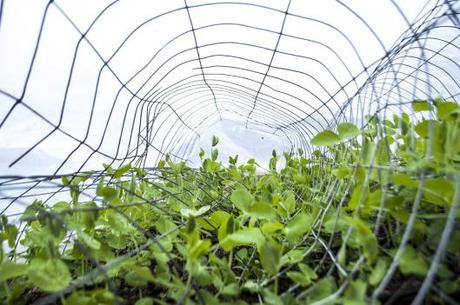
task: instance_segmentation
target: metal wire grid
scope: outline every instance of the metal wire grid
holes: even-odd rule
[[[409,19],[396,1],[388,2],[407,24],[407,29],[388,49],[368,21],[343,1],[335,1],[336,5],[360,22],[362,31],[368,32],[381,48],[384,55],[368,63],[352,39],[354,33],[347,33],[329,23],[292,9],[291,0],[273,6],[246,2],[184,2],[171,9],[139,21],[110,55],[102,54],[90,38],[92,30],[123,1],[114,1],[104,6],[86,29],[80,29],[59,1],[50,1],[45,5],[26,78],[18,95],[0,87],[0,94],[12,105],[1,119],[0,130],[14,119],[14,112],[21,108],[50,127],[49,131],[44,133],[10,163],[11,167],[17,166],[29,154],[58,133],[75,143],[69,153],[53,171],[41,176],[8,175],[0,177],[0,200],[2,204],[2,214],[16,216],[8,211],[13,204],[28,205],[32,198],[41,197],[52,200],[61,192],[69,191],[59,181],[65,163],[84,148],[88,150],[87,157],[74,172],[82,172],[89,160],[95,156],[101,156],[111,164],[117,165],[129,162],[146,168],[155,164],[167,153],[173,153],[177,159],[186,159],[202,130],[216,121],[228,116],[249,128],[269,130],[288,139],[290,144],[288,149],[303,148],[306,154],[310,153],[309,139],[317,132],[345,120],[364,125],[363,117],[367,114],[385,116],[410,110],[410,101],[441,95],[447,99],[456,99],[460,93],[458,56],[460,27],[458,1],[428,1],[416,19]],[[26,98],[37,58],[41,55],[40,44],[48,30],[47,19],[51,10],[65,18],[79,37],[66,75],[61,76],[66,80],[65,90],[55,108],[60,109],[57,123],[40,112],[40,107],[32,106]],[[128,77],[120,77],[112,66],[117,56],[130,42],[130,38],[149,24],[159,24],[164,27],[162,20],[170,14],[188,18],[189,28],[169,39],[137,70]],[[100,63],[90,104],[90,113],[83,138],[75,136],[64,128],[67,96],[74,86],[72,77],[83,45],[89,47]],[[197,25],[194,15],[200,10],[220,12],[230,7],[241,10],[252,9],[262,15],[271,13],[282,23],[269,28],[236,22],[206,23]],[[347,42],[360,69],[350,70],[350,58],[345,58],[334,45],[305,35],[309,31],[284,31],[292,20],[320,25]],[[104,74],[109,74],[117,83],[118,89],[113,99],[105,102],[110,105],[99,142],[90,143],[93,113],[97,111],[98,93],[104,90]],[[460,192],[458,187],[445,229],[429,273],[414,303],[419,305],[429,289],[440,291],[432,282],[448,233],[455,227],[453,218],[458,208]],[[269,46],[255,42],[228,40],[218,34],[224,28],[231,28],[241,31],[251,31],[274,38],[275,44]],[[344,272],[345,280],[331,299],[340,295],[354,274],[343,271],[330,247],[333,235],[329,241],[320,240],[318,232],[313,231],[313,244],[319,243],[325,248],[326,254],[333,262],[333,267]],[[289,42],[310,47],[316,46],[336,59],[332,67],[328,61],[304,55],[303,49],[295,50],[283,47]],[[116,145],[107,150],[102,149],[106,134],[113,125],[112,114],[120,110],[122,121],[117,123]],[[339,182],[332,179],[322,181],[330,191],[321,199],[325,203],[324,214],[332,202]],[[418,195],[399,250],[403,249],[412,230],[420,199]],[[101,172],[94,172],[83,193],[94,200],[94,189]],[[310,68],[313,64],[321,66],[321,71],[334,81],[327,88]],[[395,271],[398,261],[396,257],[382,284],[375,290],[374,299],[383,290]],[[10,31],[2,16],[8,11],[8,2],[0,1],[0,31]],[[240,50],[251,50],[269,61],[242,55]],[[213,40],[200,44],[200,35],[211,30]],[[179,50],[174,43],[187,37],[190,43]],[[69,290],[78,288],[87,278],[80,278]],[[347,77],[338,79],[335,75],[337,70],[343,70]],[[41,303],[52,302],[58,295],[51,295]],[[321,214],[315,222],[315,228],[321,228]],[[305,78],[316,84],[314,88],[305,85]],[[105,272],[106,266],[99,266],[94,273]],[[152,169],[150,178],[154,179],[158,169]],[[163,236],[151,236],[151,242],[155,242]],[[237,51],[223,52],[215,46]],[[153,204],[140,197],[141,204]],[[448,303],[458,304],[445,296]],[[343,194],[350,192],[348,184]]]

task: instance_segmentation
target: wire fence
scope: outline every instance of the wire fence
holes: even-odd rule
[[[383,1],[359,5],[340,0],[314,4],[298,0],[280,1],[121,1],[73,4],[62,1],[37,1],[34,12],[22,1],[0,1],[0,90],[0,156],[3,160],[0,176],[0,213],[20,228],[12,256],[21,254],[19,241],[33,220],[63,220],[66,214],[94,211],[116,211],[114,222],[126,223],[127,234],[143,236],[142,244],[126,248],[110,261],[94,256],[90,246],[79,244],[76,228],[66,228],[66,241],[62,254],[74,242],[93,268],[76,278],[65,288],[56,292],[31,297],[31,303],[51,304],[94,281],[104,282],[114,294],[120,294],[110,272],[111,267],[152,247],[168,256],[171,251],[163,241],[189,224],[183,220],[174,218],[174,229],[154,232],[132,214],[131,207],[144,206],[163,215],[172,213],[164,206],[175,200],[189,206],[190,197],[201,200],[216,211],[228,200],[229,192],[223,188],[220,200],[212,197],[209,176],[195,168],[182,173],[185,185],[166,167],[158,167],[159,160],[187,161],[196,153],[203,133],[218,121],[228,120],[252,130],[265,132],[282,139],[285,151],[302,150],[307,157],[315,152],[309,141],[319,132],[345,121],[364,129],[368,127],[367,115],[389,120],[403,113],[419,119],[412,107],[413,100],[458,100],[460,93],[460,2],[452,0],[436,1]],[[340,234],[338,217],[331,235],[324,236],[324,222],[336,203],[342,207],[353,191],[353,185],[332,177],[324,178],[325,169],[334,165],[334,160],[323,157],[322,168],[309,171],[325,193],[310,198],[323,203],[305,240],[311,247],[303,255],[323,248],[314,270],[328,269],[325,274],[337,273],[340,280],[332,293],[314,304],[324,304],[338,300],[356,276],[365,260],[362,255],[354,261],[354,269],[345,269],[333,240]],[[422,304],[427,294],[435,294],[442,304],[459,304],[440,284],[438,272],[450,237],[459,230],[460,175],[456,172],[447,175],[455,186],[450,208],[445,210],[436,249],[430,249],[430,266],[426,276],[417,282],[412,304]],[[403,234],[380,284],[370,288],[370,302],[386,297],[386,305],[397,300],[385,294],[394,279],[398,265],[419,223],[424,183],[431,178],[429,173],[420,173],[420,183],[405,220],[395,225]],[[110,203],[99,191],[102,183],[131,198],[122,204]],[[285,290],[301,301],[312,289],[300,289],[298,285]],[[57,203],[74,201],[86,204],[54,210],[47,207]],[[138,172],[128,171],[117,177],[112,170],[127,164],[138,168]],[[377,234],[384,226],[379,223],[386,207],[380,206],[374,229]],[[130,190],[131,180],[143,186],[142,192]],[[170,271],[180,273],[183,268],[170,260]],[[379,202],[384,203],[391,189],[383,188]],[[281,269],[264,286],[290,271]],[[458,276],[458,261],[445,263],[456,268],[453,272]],[[22,20],[23,28],[13,27],[15,20]],[[392,166],[388,171],[397,175],[401,170]],[[192,283],[191,290],[199,291],[198,283]],[[400,289],[414,289],[411,282]],[[371,165],[366,171],[370,174],[376,168]]]

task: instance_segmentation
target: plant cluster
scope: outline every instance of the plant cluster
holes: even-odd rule
[[[69,190],[70,200],[49,204],[36,200],[24,211],[18,226],[3,215],[0,228],[0,285],[0,302],[7,304],[47,303],[71,305],[122,304],[270,304],[345,304],[350,305],[394,303],[403,304],[422,292],[430,304],[446,304],[460,298],[460,238],[458,206],[460,199],[460,108],[457,103],[437,99],[433,102],[415,100],[411,105],[417,116],[411,120],[407,114],[393,115],[392,120],[383,120],[376,116],[366,117],[367,124],[361,129],[350,123],[337,124],[336,130],[323,130],[312,138],[311,144],[319,148],[307,156],[302,149],[295,153],[273,154],[265,174],[258,173],[255,159],[238,165],[238,156],[230,158],[227,167],[218,161],[218,138],[213,138],[211,155],[200,152],[202,163],[199,169],[190,168],[184,161],[174,162],[168,156],[153,170],[140,169],[127,165],[114,169],[106,164],[103,173],[62,177],[62,185]],[[94,186],[94,200],[83,200],[81,194],[90,190]]]

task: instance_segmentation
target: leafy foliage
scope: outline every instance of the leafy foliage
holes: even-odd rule
[[[69,190],[70,200],[49,205],[36,200],[24,212],[18,226],[2,216],[0,240],[8,245],[8,251],[0,250],[0,300],[7,304],[23,304],[37,298],[48,297],[54,302],[66,304],[248,304],[262,302],[266,304],[306,304],[325,299],[338,304],[366,304],[388,300],[405,282],[419,288],[430,267],[451,207],[458,204],[460,168],[460,109],[456,103],[438,99],[433,102],[413,101],[413,110],[423,116],[412,122],[407,114],[394,115],[392,121],[368,116],[366,127],[360,129],[347,121],[337,125],[337,132],[325,129],[311,139],[311,145],[322,147],[307,158],[302,150],[297,153],[284,153],[284,166],[277,171],[279,157],[274,151],[267,173],[259,174],[255,159],[238,166],[238,156],[230,158],[228,167],[217,161],[219,138],[213,137],[211,157],[200,151],[201,167],[193,170],[184,162],[174,162],[167,156],[152,173],[127,164],[117,169],[105,164],[103,174],[64,177],[61,184]],[[453,299],[460,294],[459,213],[435,279],[437,290]],[[372,291],[381,285],[395,259],[397,268],[390,284],[385,286],[382,294],[372,298]],[[430,304],[442,303],[442,297],[430,291]],[[94,200],[83,201],[81,194],[89,190],[93,192]],[[422,114],[432,112],[431,119],[425,119]],[[404,232],[410,232],[404,242]]]

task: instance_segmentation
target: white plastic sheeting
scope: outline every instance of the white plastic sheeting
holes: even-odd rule
[[[429,98],[441,95],[447,98],[457,98],[460,91],[458,1],[390,0],[366,1],[210,1],[90,0],[80,1],[2,0],[0,32],[0,175],[58,174],[101,168],[102,163],[132,163],[152,168],[165,153],[197,163],[198,148],[208,146],[211,135],[220,136],[221,160],[236,152],[244,159],[255,157],[263,165],[273,149],[288,150],[300,147],[309,152],[309,138],[319,130],[345,120],[361,124],[363,115],[380,111],[404,110],[407,103],[416,98]]]

